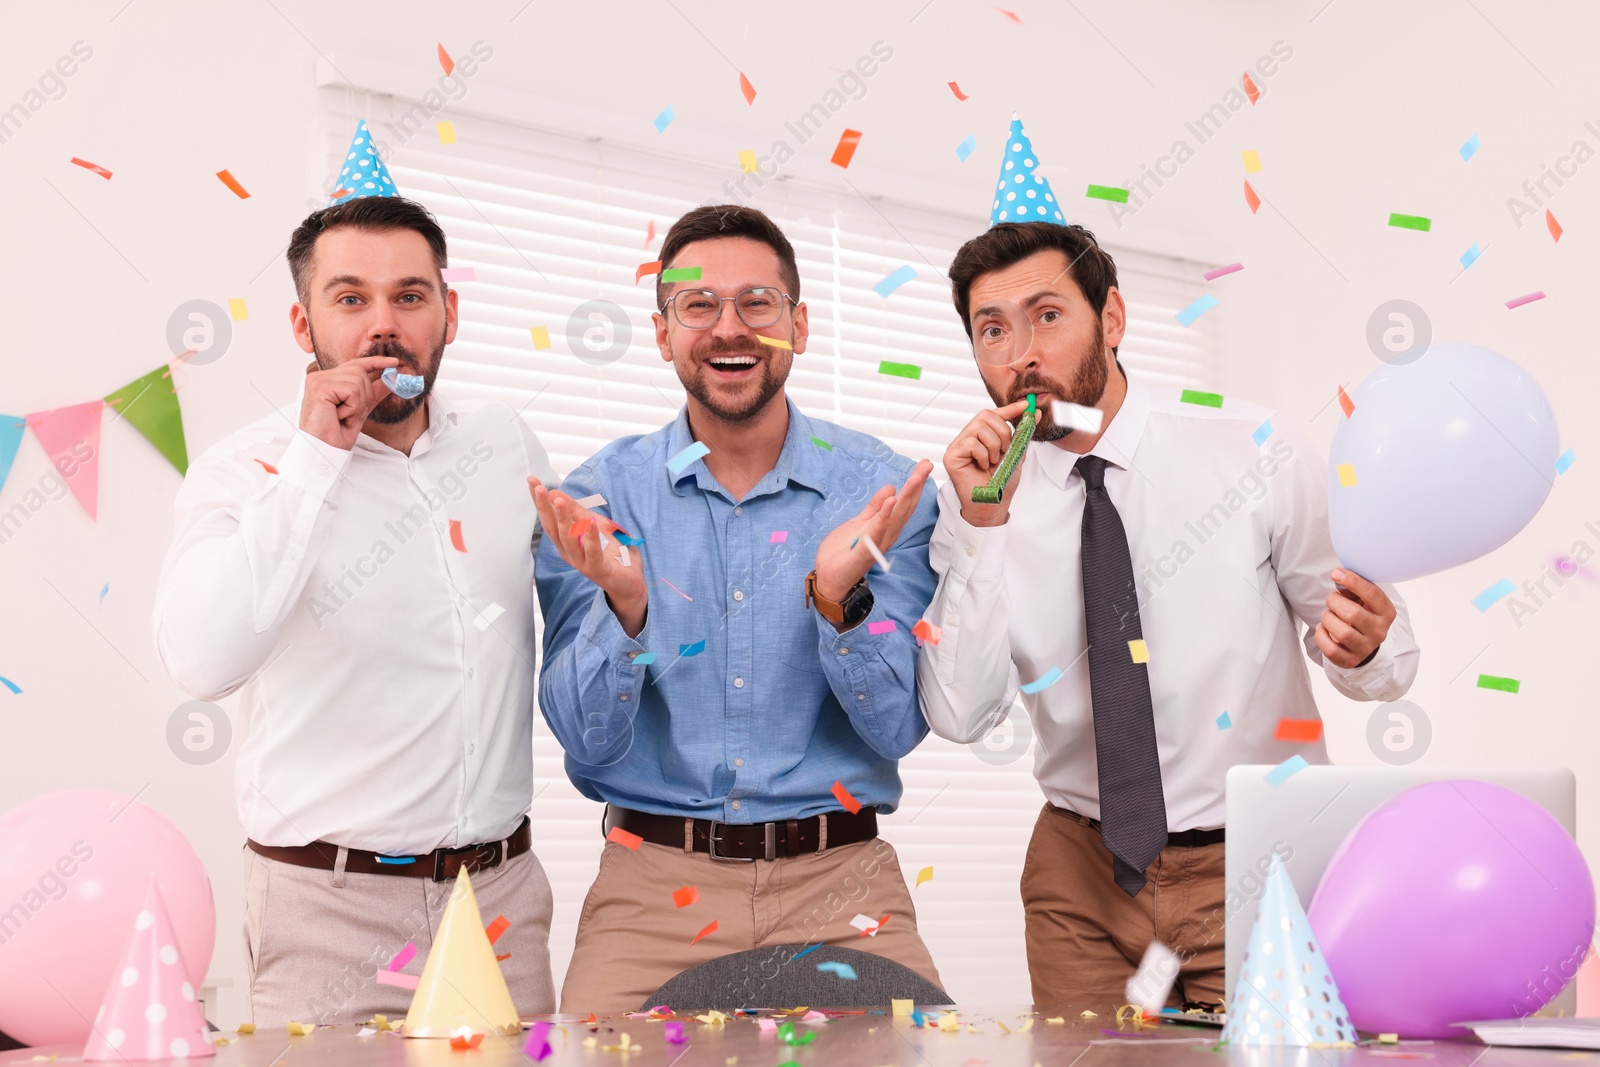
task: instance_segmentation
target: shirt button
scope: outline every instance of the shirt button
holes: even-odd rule
[[[740,809],[742,803],[738,800],[734,800],[731,804],[731,808],[736,811]]]
[[[469,679],[473,678],[475,675],[475,668],[468,668],[467,675]]]
[[[742,516],[742,506],[736,506],[733,511],[734,516]]]
[[[743,688],[744,684],[744,679],[741,677],[736,677],[733,683],[736,688]]]
[[[741,601],[745,598],[742,590],[736,590],[733,594],[733,599],[736,601]]]
[[[858,702],[865,701],[866,697],[865,693],[857,693],[856,698]]]
[[[966,555],[970,557],[974,556],[974,548],[970,545],[966,547]]]
[[[475,750],[475,743],[468,743],[466,751],[468,755],[474,754]]]
[[[631,698],[631,694],[624,693],[619,696],[620,701],[624,702],[628,702]]]
[[[840,647],[838,650],[838,655],[843,656],[848,655],[850,651],[848,647]]]
[[[735,766],[740,767],[744,766],[744,760],[741,758],[736,758],[734,761]]]

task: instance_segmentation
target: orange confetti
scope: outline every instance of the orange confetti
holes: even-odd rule
[[[613,827],[606,835],[606,841],[618,844],[631,850],[637,851],[642,843],[644,838],[618,827]]]
[[[453,519],[449,521],[449,529],[450,539],[453,546],[457,551],[463,552],[467,551],[463,538],[461,524],[459,520]]]
[[[852,814],[858,813],[863,805],[836,779],[832,789],[833,796],[839,801],[840,805]]]
[[[1338,401],[1347,419],[1353,416],[1354,406],[1353,402],[1341,385],[1338,388]]]
[[[71,157],[71,163],[89,170],[108,180],[112,178],[112,172],[98,165],[76,157]]]
[[[1314,742],[1321,739],[1323,731],[1323,722],[1319,719],[1304,719],[1282,718],[1278,721],[1274,736],[1276,740],[1294,742]]]
[[[942,628],[934,626],[925,619],[918,621],[912,628],[913,636],[925,643],[937,645],[942,635]]]
[[[862,135],[861,131],[846,128],[842,134],[831,159],[832,163],[843,168],[848,168]]]
[[[1258,212],[1261,202],[1260,198],[1255,192],[1248,181],[1244,181],[1244,192],[1247,203],[1252,213]]]
[[[1260,95],[1260,91],[1247,71],[1243,76],[1243,86],[1251,104],[1254,105],[1258,102]]]
[[[507,959],[511,958],[512,953],[508,953],[502,954],[496,956],[497,962],[501,962]]]
[[[501,914],[487,926],[486,932],[489,941],[492,945],[500,938],[512,923]]]
[[[673,891],[672,896],[677,908],[681,908],[691,905],[699,901],[700,895],[696,886],[685,886]]]
[[[1545,218],[1548,229],[1553,239],[1558,243],[1564,231],[1551,212],[1548,208],[1545,213]],[[109,173],[105,176],[109,177]]]
[[[447,76],[452,75],[455,68],[455,63],[446,50],[441,42],[437,48],[437,53],[440,64]]]
[[[585,536],[593,525],[593,520],[585,518],[576,520],[570,525],[568,532],[568,537],[572,539],[580,539]]]
[[[470,1037],[454,1036],[450,1039],[450,1047],[455,1050],[468,1050],[477,1049],[482,1042],[485,1036],[483,1032],[470,1034]]]
[[[958,101],[966,101],[970,97],[963,93],[955,81],[951,81],[947,83]]]
[[[875,925],[859,932],[858,936],[864,937],[872,935],[879,931],[890,919],[890,915],[886,915],[879,919]]]
[[[700,940],[715,932],[718,928],[718,920],[712,920],[709,924],[699,931],[691,942],[691,946]]]
[[[746,75],[741,71],[739,76],[741,91],[748,104],[752,104],[757,94],[752,84]]]
[[[658,260],[651,262],[640,264],[636,270],[636,284],[644,276],[648,274],[658,274],[662,266],[662,261]]]
[[[254,459],[267,473],[275,475],[279,473],[276,467],[258,458]]]
[[[1019,25],[1023,24],[1021,19],[1015,12],[1004,9],[997,8],[995,9]]]
[[[656,226],[655,222],[652,218],[648,224],[646,241],[644,247],[647,248],[655,241],[656,233]]]
[[[237,196],[242,199],[248,199],[250,195],[231,174],[229,170],[225,169],[215,173],[222,183]]]
[[[352,195],[355,190],[340,188],[331,195],[331,200],[337,200]]]

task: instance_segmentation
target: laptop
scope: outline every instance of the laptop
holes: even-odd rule
[[[1377,806],[1408,789],[1429,782],[1448,779],[1476,779],[1501,785],[1522,793],[1548,810],[1569,833],[1575,836],[1576,778],[1571,769],[1507,769],[1423,767],[1309,766],[1274,786],[1267,781],[1271,765],[1234,765],[1226,779],[1226,885],[1243,903],[1225,917],[1226,995],[1231,998],[1264,882],[1262,875],[1274,853],[1293,855],[1284,867],[1303,905],[1308,908],[1332,855],[1358,823]],[[1576,983],[1570,983],[1544,1010],[1572,1016],[1576,1012]]]

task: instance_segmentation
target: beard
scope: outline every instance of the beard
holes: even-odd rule
[[[741,423],[754,419],[783,388],[787,375],[787,366],[780,372],[774,368],[777,353],[770,355],[748,345],[713,336],[703,345],[691,351],[687,360],[673,360],[674,369],[686,391],[710,413],[724,422]],[[741,383],[736,397],[750,396],[745,400],[730,397],[710,379],[706,363],[712,356],[752,355],[757,358],[754,395],[748,393],[750,383]]]
[[[1101,400],[1109,381],[1102,327],[1096,322],[1093,337],[1079,356],[1070,384],[1065,384],[1037,370],[1019,375],[1011,385],[1010,396],[1003,396],[985,382],[985,387],[997,407],[1024,400],[1029,393],[1048,393],[1054,398],[1085,407],[1093,407]],[[1048,442],[1060,440],[1075,432],[1084,432],[1056,424],[1048,404],[1037,406],[1034,440]]]
[[[359,354],[359,358],[372,357],[385,357],[397,359],[400,365],[395,368],[401,374],[421,375],[425,381],[422,393],[410,398],[403,398],[380,385],[388,395],[376,405],[366,417],[368,421],[385,425],[393,425],[405,422],[426,402],[435,383],[445,346],[444,331],[429,358],[425,363],[410,349],[398,341],[375,342]],[[323,371],[339,365],[340,361],[327,356],[320,348],[308,327],[317,364]]]

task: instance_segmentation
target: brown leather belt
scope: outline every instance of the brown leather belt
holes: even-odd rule
[[[1210,830],[1193,829],[1174,833],[1168,832],[1167,847],[1203,847],[1208,845],[1225,843],[1225,832],[1224,827]],[[1090,827],[1098,833],[1101,829],[1101,820],[1085,817],[1073,811],[1051,804],[1051,809]]]
[[[855,814],[840,810],[805,819],[749,824],[730,824],[707,820],[654,814],[608,805],[603,825],[606,833],[617,827],[655,844],[706,853],[718,860],[742,861],[767,860],[821,852],[827,849],[874,839],[878,833],[875,808],[865,807]]]
[[[531,847],[530,819],[525,815],[516,830],[505,840],[452,848],[438,848],[427,854],[412,856],[392,856],[356,849],[347,849],[345,871],[351,873],[396,875],[430,879],[437,882],[453,879],[463,867],[470,873],[496,867],[504,861],[528,852]],[[247,839],[247,846],[253,851],[267,858],[298,866],[326,870],[334,870],[339,846],[321,841],[302,846],[269,846]]]

